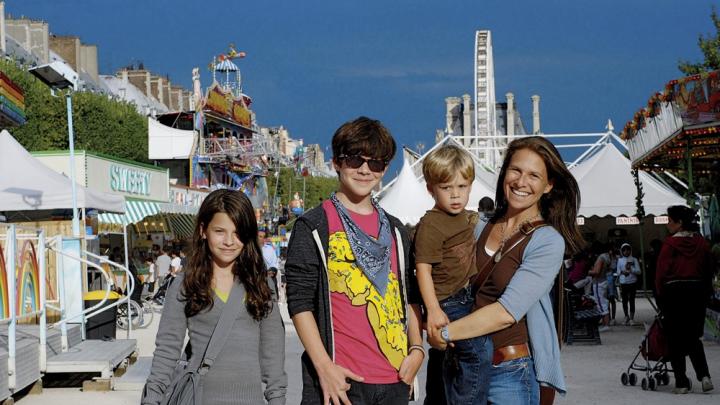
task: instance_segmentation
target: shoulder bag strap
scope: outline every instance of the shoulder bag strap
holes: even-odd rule
[[[544,221],[540,220],[531,223],[525,224],[505,243],[506,249],[502,252],[497,252],[485,261],[473,283],[473,290],[476,291],[483,287],[498,263],[512,250],[522,242],[526,238],[532,235],[533,232],[539,228],[547,225]],[[499,253],[500,257],[496,260]]]
[[[240,294],[243,289],[233,284],[228,300],[222,310],[221,315],[208,342],[206,349],[200,361],[194,364],[192,370],[196,367],[200,374],[205,374],[213,364],[217,356],[226,342],[237,315],[237,305],[241,300]]]

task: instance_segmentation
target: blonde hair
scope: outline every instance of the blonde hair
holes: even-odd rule
[[[475,178],[474,164],[473,160],[468,152],[456,145],[446,144],[433,151],[427,156],[423,162],[423,173],[425,180],[428,185],[432,185],[451,181],[459,173],[465,180],[471,180]]]

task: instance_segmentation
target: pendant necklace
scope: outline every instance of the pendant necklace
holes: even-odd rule
[[[506,243],[524,224],[528,224],[532,222],[537,219],[541,218],[541,214],[539,213],[534,216],[526,220],[519,222],[508,235],[505,235],[505,226],[507,222],[507,218],[500,224],[501,228],[501,241],[494,258],[494,262],[497,263],[502,259],[503,255],[502,251]]]

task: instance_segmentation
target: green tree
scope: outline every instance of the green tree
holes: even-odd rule
[[[716,70],[720,69],[720,19],[714,6],[711,12],[711,18],[716,31],[714,35],[703,36],[701,33],[698,38],[698,45],[702,52],[704,57],[702,62],[693,63],[688,61],[680,61],[678,67],[680,71],[686,75],[692,75],[704,72]]]
[[[293,197],[296,192],[303,198],[303,178],[305,182],[304,188],[305,192],[304,201],[306,210],[313,208],[329,196],[331,192],[336,190],[338,182],[337,178],[313,177],[312,176],[304,177],[296,175],[294,168],[290,167],[280,168],[279,172],[273,171],[267,176],[268,189],[271,201],[275,193],[277,182],[277,195],[279,198],[279,202],[286,206]]]
[[[106,95],[84,92],[77,92],[72,95],[74,136],[75,148],[87,150],[147,163],[147,136],[148,132],[146,118],[138,113],[133,105],[123,101],[110,100]],[[68,131],[65,92],[58,92],[56,97],[52,96],[48,87],[26,71],[20,68],[13,61],[1,60],[0,69],[24,91],[27,122],[22,126],[10,130],[14,137],[29,151],[44,150],[63,150],[68,148]]]

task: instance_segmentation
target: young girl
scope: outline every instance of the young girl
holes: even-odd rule
[[[159,404],[173,376],[173,371],[181,355],[186,331],[189,336],[193,355],[202,356],[221,313],[233,289],[240,289],[242,300],[237,301],[235,321],[226,342],[208,371],[202,377],[202,396],[200,404],[285,404],[287,378],[284,369],[284,329],[276,301],[265,275],[263,260],[257,238],[257,226],[251,203],[243,193],[229,190],[218,190],[209,194],[201,206],[197,217],[192,247],[187,268],[179,274],[168,290],[156,340],[156,346],[151,371],[143,395],[142,404]]]

